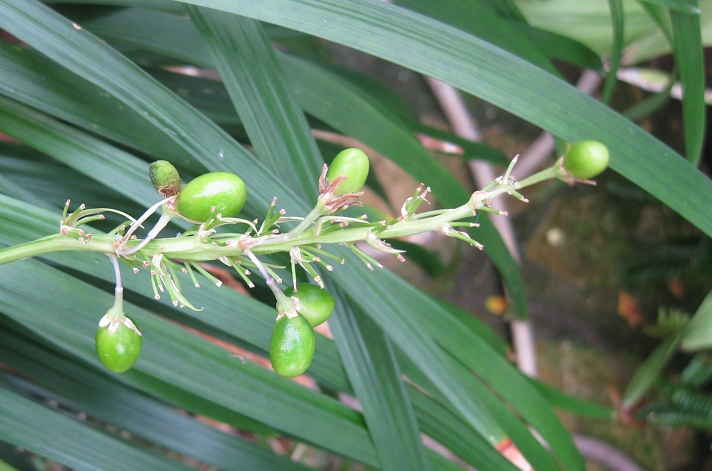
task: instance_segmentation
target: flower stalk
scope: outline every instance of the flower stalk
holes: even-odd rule
[[[488,209],[491,200],[503,194],[519,196],[518,190],[546,180],[558,177],[555,168],[551,167],[520,181],[516,181],[509,177],[507,181],[494,181],[490,188],[474,192],[467,203],[455,208],[433,211],[395,220],[391,222],[383,221],[371,222],[359,220],[351,221],[331,215],[322,202],[295,228],[288,232],[254,236],[233,233],[226,236],[217,233],[213,238],[189,236],[159,238],[146,242],[137,239],[129,241],[115,234],[88,234],[75,227],[63,226],[62,233],[53,235],[0,250],[0,265],[23,259],[60,251],[78,251],[108,253],[114,253],[131,259],[134,247],[142,247],[136,252],[149,260],[158,254],[166,258],[194,262],[244,256],[248,249],[254,256],[282,252],[289,253],[292,249],[307,246],[319,247],[328,244],[342,244],[347,245],[362,241],[371,241],[404,237],[425,232],[435,232],[454,233],[449,228],[458,224],[452,224],[474,216],[477,211]],[[328,226],[339,224],[338,230],[327,230]]]

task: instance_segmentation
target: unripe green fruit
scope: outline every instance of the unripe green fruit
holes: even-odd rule
[[[370,166],[368,157],[362,150],[355,148],[349,148],[340,152],[334,159],[328,169],[326,176],[330,183],[340,176],[346,177],[336,189],[335,195],[340,196],[349,193],[360,192],[366,181]]]
[[[97,330],[95,337],[95,346],[97,355],[104,366],[111,371],[118,373],[124,372],[130,369],[138,359],[141,350],[142,342],[142,337],[132,329],[126,326],[123,322],[119,322],[118,327],[113,333],[110,329],[111,326],[101,327]]]
[[[180,192],[176,202],[176,209],[181,216],[194,221],[204,222],[214,214],[220,214],[224,217],[236,217],[245,205],[247,194],[245,184],[239,176],[226,172],[212,172],[197,177],[187,184]]]
[[[304,316],[300,315],[290,318],[284,315],[277,319],[272,335],[270,347],[270,360],[274,370],[277,374],[287,377],[295,377],[305,372],[313,359],[315,351],[315,335],[310,324]]]
[[[180,176],[177,170],[170,162],[163,160],[153,162],[149,166],[149,177],[157,191],[166,197],[177,195],[180,190]]]
[[[590,179],[600,174],[607,168],[609,160],[609,153],[607,147],[603,144],[597,141],[591,140],[585,140],[573,144],[564,157],[564,166],[569,173],[575,178],[580,179]]]
[[[285,290],[284,295],[291,297],[295,297],[299,299],[301,306],[299,314],[305,317],[313,328],[326,321],[332,313],[335,307],[335,299],[328,291],[310,283],[298,283],[296,293],[292,287]]]

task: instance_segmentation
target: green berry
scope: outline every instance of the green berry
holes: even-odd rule
[[[277,374],[287,377],[295,377],[305,372],[313,359],[315,350],[315,335],[309,322],[304,316],[300,315],[291,318],[283,314],[278,318],[273,331],[270,347],[270,360],[274,370]]]
[[[355,148],[349,148],[340,152],[334,159],[328,169],[326,176],[329,182],[333,182],[336,178],[342,176],[346,177],[336,189],[335,195],[340,196],[349,193],[360,192],[366,181],[369,170],[369,162],[368,157],[362,150]]]
[[[104,366],[111,371],[118,373],[124,372],[130,369],[138,359],[141,350],[142,342],[142,336],[135,330],[129,327],[122,321],[113,321],[109,325],[99,328],[96,333],[95,338],[95,346],[97,355]]]
[[[597,141],[589,140],[585,140],[573,144],[564,157],[564,166],[569,173],[575,178],[580,179],[590,179],[600,174],[607,168],[609,160],[609,153],[607,147],[603,144]]]
[[[157,191],[166,197],[177,195],[180,190],[180,176],[177,170],[170,162],[163,160],[153,162],[149,166],[149,177]]]
[[[203,222],[207,220],[214,214],[220,214],[224,217],[235,217],[241,211],[245,204],[247,196],[245,184],[239,176],[226,172],[212,172],[197,177],[187,184],[180,192],[176,202],[176,209],[181,216],[193,221]]]
[[[298,298],[301,306],[298,313],[305,317],[313,328],[321,324],[329,318],[335,307],[335,299],[328,291],[310,283],[298,283],[296,293],[291,286],[283,292],[286,296]]]

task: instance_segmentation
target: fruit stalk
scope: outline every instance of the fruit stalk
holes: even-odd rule
[[[160,254],[168,258],[189,261],[204,261],[243,255],[247,249],[256,255],[286,252],[295,247],[306,245],[349,243],[367,240],[375,235],[380,239],[398,238],[425,232],[439,231],[450,223],[471,217],[478,210],[487,209],[488,201],[504,194],[518,195],[517,190],[557,176],[553,166],[520,181],[497,182],[491,189],[474,192],[469,201],[459,207],[441,211],[427,217],[414,217],[397,220],[392,223],[381,222],[354,227],[348,226],[332,232],[318,231],[314,225],[292,232],[290,237],[280,234],[255,237],[232,237],[221,240],[221,245],[195,237],[175,237],[152,240],[142,247],[141,252],[147,258]],[[115,253],[118,246],[123,246],[122,241],[113,234],[95,234],[89,238],[80,238],[80,229],[72,228],[65,234],[57,234],[0,250],[0,265],[22,259],[59,251],[78,251],[108,253]],[[124,244],[129,249],[143,243],[139,239]]]

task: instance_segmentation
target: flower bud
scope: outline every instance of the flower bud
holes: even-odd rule
[[[157,191],[166,198],[177,195],[180,191],[180,176],[177,170],[170,162],[163,160],[153,162],[149,166],[149,177]]]

